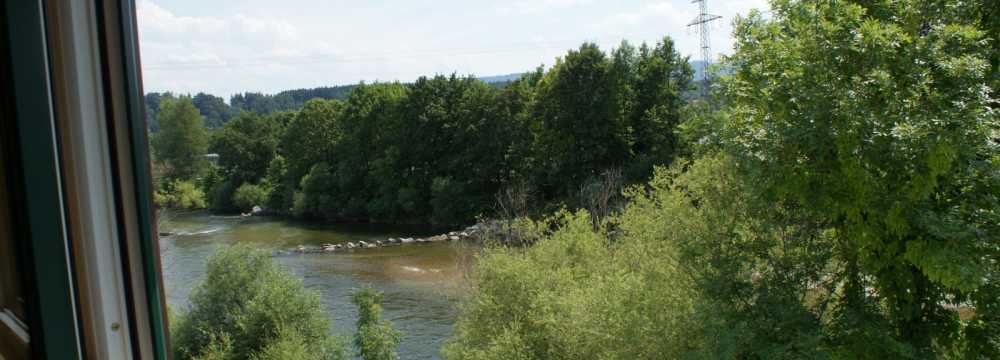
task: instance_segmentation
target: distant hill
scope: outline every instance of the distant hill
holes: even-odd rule
[[[518,79],[522,77],[525,73],[514,73],[516,74],[498,75],[494,76],[478,77],[478,79],[486,83],[492,84],[493,83],[499,83],[510,82]]]

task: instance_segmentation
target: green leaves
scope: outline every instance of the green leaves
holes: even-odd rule
[[[984,183],[973,174],[982,156],[990,153],[989,140],[998,122],[985,93],[988,52],[984,51],[983,33],[961,15],[932,8],[931,2],[805,2],[777,1],[771,21],[755,17],[738,20],[739,50],[727,61],[735,67],[726,92],[733,103],[732,136],[728,146],[748,176],[759,180],[770,198],[832,228],[846,239],[835,244],[838,248],[834,263],[851,264],[858,255],[861,277],[872,276],[873,295],[885,303],[884,315],[899,333],[899,340],[912,346],[919,353],[928,353],[935,342],[946,343],[953,335],[942,301],[979,289],[990,270],[990,253],[981,252],[983,241],[994,242],[997,235],[973,231],[986,225],[976,212],[997,212],[997,205],[969,201],[973,198],[994,199],[999,195],[969,183]]]
[[[275,264],[268,253],[243,246],[236,246],[221,249],[209,260],[205,279],[194,288],[190,296],[191,308],[179,316],[180,322],[173,327],[173,343],[175,356],[179,358],[230,359],[345,359],[343,345],[329,335],[329,321],[323,310],[318,295],[305,289],[301,280]]]
[[[383,298],[383,294],[369,287],[365,287],[354,292],[351,300],[358,306],[359,316],[357,323],[358,328],[355,337],[355,345],[358,350],[358,356],[365,360],[396,360],[400,358],[396,350],[401,338],[401,333],[392,328],[391,322],[382,319],[381,303]]]
[[[191,98],[186,96],[178,98],[167,97],[162,99],[156,116],[158,123],[159,131],[152,136],[152,148],[155,158],[164,168],[164,180],[194,180],[201,175],[206,166],[205,156],[208,145],[208,137],[204,126],[202,117],[192,103]]]

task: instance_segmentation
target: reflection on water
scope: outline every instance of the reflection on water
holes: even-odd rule
[[[332,333],[349,336],[354,330],[357,312],[350,300],[350,290],[368,284],[385,293],[384,314],[405,335],[399,349],[406,359],[440,359],[439,351],[445,339],[450,336],[456,313],[456,302],[464,286],[463,272],[473,247],[457,243],[434,243],[359,250],[350,253],[314,254],[274,258],[294,273],[302,277],[307,287],[320,293],[333,322]],[[172,308],[187,307],[186,298],[193,286],[202,276],[207,258],[219,247],[237,243],[248,244],[268,251],[303,245],[383,240],[389,237],[431,235],[430,229],[415,227],[392,227],[365,224],[325,226],[258,217],[250,218],[215,216],[203,213],[174,215],[161,225],[161,231],[170,231],[177,234],[160,239],[162,266],[168,302]]]

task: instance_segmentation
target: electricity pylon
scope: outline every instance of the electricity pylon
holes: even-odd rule
[[[708,7],[707,0],[695,0],[691,3],[699,3],[700,13],[692,22],[688,24],[689,28],[694,27],[700,36],[700,43],[701,47],[700,52],[702,63],[702,77],[703,85],[702,89],[703,95],[708,95],[708,67],[712,60],[712,56],[710,40],[710,23],[721,19],[721,16],[708,13]]]

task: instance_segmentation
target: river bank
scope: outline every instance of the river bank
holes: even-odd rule
[[[349,296],[353,289],[368,285],[385,293],[384,316],[405,334],[399,350],[410,359],[440,359],[439,351],[445,340],[451,336],[458,303],[467,291],[466,273],[478,248],[473,241],[444,241],[411,246],[391,246],[365,251],[342,252],[337,256],[287,256],[274,259],[301,278],[308,289],[318,292],[332,321],[331,333],[343,335],[353,333],[358,314]],[[402,226],[378,224],[320,224],[263,216],[242,217],[213,215],[206,212],[173,214],[160,227],[175,234],[161,238],[160,243],[164,282],[168,304],[176,311],[186,309],[188,292],[203,276],[207,259],[219,248],[238,243],[273,252],[301,245],[312,248],[328,244],[358,243],[405,237],[425,238],[437,235],[441,230],[416,226]]]

